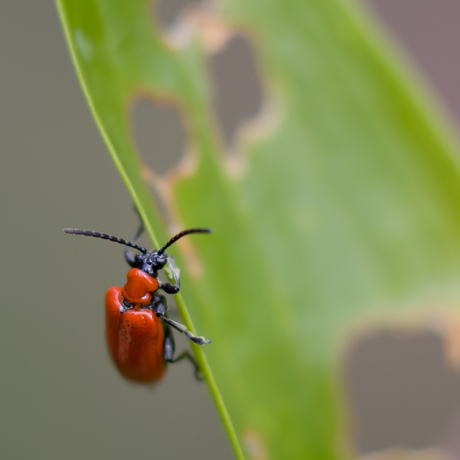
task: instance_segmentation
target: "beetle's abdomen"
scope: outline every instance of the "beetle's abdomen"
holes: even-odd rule
[[[152,292],[156,291],[159,287],[159,284],[157,280],[140,269],[134,268],[127,273],[127,282],[122,289],[122,294],[126,301],[133,304],[146,305],[150,304],[152,296]]]
[[[109,351],[114,362],[119,370],[126,378],[140,382],[150,382],[158,380],[163,376],[165,369],[165,363],[163,353],[164,332],[161,322],[151,310],[137,307],[123,311],[123,300],[121,289],[117,287],[112,287],[106,293],[106,334]]]

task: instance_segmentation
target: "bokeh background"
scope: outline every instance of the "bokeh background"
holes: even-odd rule
[[[197,384],[187,363],[171,366],[164,381],[154,389],[133,385],[121,379],[107,357],[104,340],[103,296],[107,287],[124,283],[126,268],[120,247],[95,240],[71,238],[60,231],[64,227],[80,227],[130,238],[137,225],[130,198],[110,158],[90,114],[75,75],[53,2],[2,1],[0,13],[0,141],[2,166],[0,170],[2,233],[1,269],[2,299],[0,326],[0,459],[137,459],[230,459],[234,457],[204,385]],[[454,458],[460,458],[460,376],[446,365],[442,344],[435,330],[410,334],[381,333],[355,345],[344,364],[343,383],[359,423],[353,437],[362,455],[394,446],[420,449],[436,445],[444,447]],[[419,67],[451,112],[454,120],[460,117],[460,63],[458,58],[460,3],[455,0],[371,0],[364,6],[371,7]],[[260,111],[263,97],[251,51],[244,39],[236,39],[211,60],[210,71],[214,81],[216,119],[228,149],[232,149],[237,129]],[[178,163],[187,144],[179,116],[170,108],[139,103],[133,107],[133,134],[142,156],[159,173],[166,173]],[[189,2],[182,0],[161,0],[156,7],[162,29],[171,32]],[[164,156],[152,158],[152,146]],[[188,345],[178,337],[178,350]]]

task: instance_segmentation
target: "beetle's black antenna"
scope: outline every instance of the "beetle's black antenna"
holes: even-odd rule
[[[168,241],[162,248],[158,250],[158,254],[162,254],[167,248],[173,244],[178,240],[184,236],[194,233],[213,233],[212,229],[200,228],[194,228],[192,229],[188,229],[181,232],[177,234]]]
[[[110,241],[119,243],[132,248],[136,249],[145,255],[147,252],[146,248],[137,245],[133,243],[120,238],[103,233],[92,231],[83,230],[77,229],[66,228],[62,230],[65,232],[63,233],[70,234],[88,236],[99,238]]]

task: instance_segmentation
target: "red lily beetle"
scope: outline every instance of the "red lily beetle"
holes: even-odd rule
[[[149,252],[143,247],[137,246],[135,242],[145,229],[141,220],[140,228],[134,237],[129,241],[102,233],[84,230],[65,228],[64,233],[95,237],[125,245],[125,259],[132,268],[128,271],[127,282],[122,288],[112,287],[107,290],[105,301],[106,327],[106,336],[109,352],[117,368],[125,378],[138,382],[156,382],[163,377],[167,363],[174,363],[186,358],[194,365],[196,379],[201,380],[198,365],[188,350],[174,359],[175,345],[171,327],[186,335],[188,339],[199,345],[211,344],[211,339],[207,340],[200,336],[195,336],[183,325],[168,318],[166,298],[157,291],[162,290],[168,294],[174,294],[180,291],[179,269],[173,264],[173,258],[165,253],[166,249],[184,236],[195,233],[212,233],[210,229],[195,228],[182,231],[169,240],[162,248]],[[176,284],[159,282],[158,273],[168,261]],[[137,249],[141,254],[132,254],[127,247]]]

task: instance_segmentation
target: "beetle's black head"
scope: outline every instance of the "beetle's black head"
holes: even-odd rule
[[[167,254],[160,253],[157,251],[152,251],[145,254],[140,254],[136,255],[137,268],[152,276],[156,278],[159,270],[163,269],[166,264],[167,260]]]

